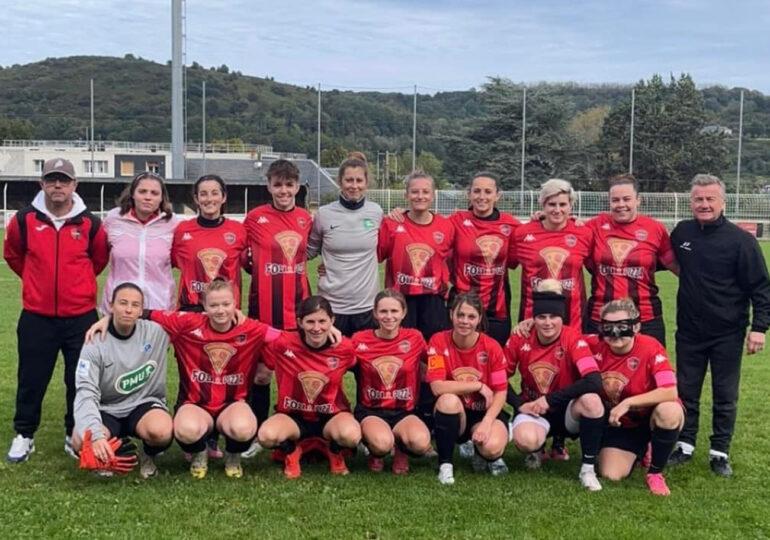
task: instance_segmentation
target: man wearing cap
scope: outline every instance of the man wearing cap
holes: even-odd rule
[[[45,162],[40,183],[41,190],[30,205],[17,213],[8,224],[4,244],[4,257],[11,269],[22,278],[22,309],[17,328],[19,362],[14,427],[16,434],[6,458],[11,463],[25,462],[35,449],[33,436],[39,425],[43,398],[54,370],[59,350],[63,354],[65,365],[66,404],[65,425],[65,451],[75,457],[71,444],[71,434],[74,426],[73,403],[75,392],[75,371],[86,330],[98,319],[95,309],[97,286],[96,277],[108,263],[107,237],[99,219],[87,210],[83,201],[75,192],[77,184],[72,163],[66,159],[55,158]]]

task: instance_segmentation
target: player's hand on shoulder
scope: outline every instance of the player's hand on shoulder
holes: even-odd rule
[[[534,320],[531,318],[522,321],[515,325],[512,331],[512,334],[522,338],[529,338],[531,330],[534,324]]]
[[[403,223],[405,220],[404,213],[405,215],[405,209],[397,206],[392,208],[388,214],[389,218],[398,223]]]
[[[87,344],[92,343],[95,339],[97,334],[101,334],[100,338],[102,342],[105,340],[108,327],[111,319],[111,315],[106,315],[91,326],[87,331],[85,335],[84,343]]]

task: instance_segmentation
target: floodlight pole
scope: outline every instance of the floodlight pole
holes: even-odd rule
[[[317,172],[316,176],[317,188],[318,204],[320,208],[321,196],[320,168],[321,166],[321,82],[318,83],[317,98]]]
[[[416,170],[416,136],[417,114],[417,85],[414,85],[413,111],[413,125],[412,158],[412,171]]]
[[[205,79],[202,83],[202,161],[203,175],[207,174],[206,173],[206,82]]]
[[[91,177],[93,178],[95,173],[94,152],[94,82],[93,77],[90,81],[90,113],[91,135]]]
[[[735,208],[736,216],[738,215],[739,207],[740,188],[741,170],[742,144],[743,106],[744,108],[744,91],[741,89],[740,97],[739,120],[739,127],[738,150],[736,180],[737,178],[736,193],[736,203]]]
[[[631,105],[631,115],[630,130],[629,163],[629,168],[628,173],[633,175],[633,160],[634,138],[635,107],[635,88],[632,88]]]
[[[522,116],[521,139],[521,153],[520,176],[520,203],[523,209],[524,197],[524,188],[525,166],[525,155],[526,133],[526,108],[527,98],[526,85],[523,89],[522,106]]]

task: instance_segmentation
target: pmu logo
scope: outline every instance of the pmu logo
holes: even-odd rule
[[[118,377],[115,382],[115,388],[118,393],[126,395],[131,393],[143,386],[148,382],[150,378],[157,368],[157,363],[154,361],[149,361],[133,371],[124,374]]]

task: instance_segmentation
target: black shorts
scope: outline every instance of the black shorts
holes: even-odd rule
[[[364,312],[356,314],[335,314],[334,326],[346,337],[350,337],[355,333],[361,330],[373,329],[376,326],[374,322],[372,309]]]
[[[604,431],[602,442],[602,448],[615,448],[633,453],[640,459],[646,451],[647,446],[651,439],[651,431],[649,419],[647,421],[643,421],[634,427],[623,427],[607,426]]]
[[[409,295],[405,296],[407,304],[407,313],[401,325],[408,328],[416,328],[421,332],[426,342],[436,333],[451,328],[448,311],[445,300],[440,295],[427,294],[423,295]]]
[[[471,431],[472,427],[481,422],[486,414],[486,411],[480,411],[469,409],[465,409],[466,422],[465,429],[458,439],[458,442],[462,443],[470,440],[472,435]],[[502,421],[507,430],[510,417],[508,413],[501,410],[497,417],[498,420]]]
[[[144,415],[151,410],[158,409],[166,411],[166,408],[155,402],[147,402],[138,406],[129,413],[126,417],[120,418],[116,417],[105,412],[101,412],[102,423],[109,431],[112,437],[116,437],[120,438],[127,437],[138,437],[136,430],[136,426]]]
[[[314,437],[323,437],[323,432],[326,425],[337,413],[333,415],[322,415],[319,420],[308,420],[299,414],[293,413],[288,415],[295,423],[299,429],[299,440]]]
[[[499,343],[501,347],[504,347],[511,334],[512,324],[511,319],[492,318],[487,315],[488,323],[488,331],[485,333]]]
[[[666,345],[666,334],[665,325],[662,317],[641,323],[640,334],[650,336],[654,338],[665,347]],[[598,334],[598,322],[584,316],[583,323],[583,334]]]
[[[357,405],[354,412],[354,416],[357,422],[361,423],[363,419],[369,416],[373,416],[381,419],[387,423],[391,430],[403,419],[411,415],[415,415],[415,411],[411,411],[392,409],[374,409],[358,405]]]

